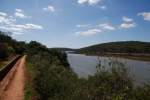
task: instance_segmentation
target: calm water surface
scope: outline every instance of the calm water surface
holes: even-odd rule
[[[135,80],[136,83],[138,84],[142,84],[146,82],[150,81],[150,62],[134,60],[126,59],[122,58],[110,57],[112,58],[108,57],[102,57],[98,58],[101,60],[103,66],[104,64],[105,66],[110,67],[109,65],[110,59],[113,60],[118,61],[126,65],[127,66],[129,71],[130,71],[131,75]],[[81,78],[86,78],[90,75],[94,75],[97,70],[96,69],[96,65],[98,64],[98,60],[99,61],[97,56],[89,56],[78,54],[68,54],[68,60],[72,69],[80,78],[83,77]]]

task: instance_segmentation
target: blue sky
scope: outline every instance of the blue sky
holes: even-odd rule
[[[18,40],[23,41],[30,42],[28,41],[34,40],[38,41],[44,44],[48,47],[63,47],[78,48],[91,45],[93,44],[117,41],[137,40],[138,41],[150,41],[150,0],[0,0],[0,30],[13,32],[12,37]]]

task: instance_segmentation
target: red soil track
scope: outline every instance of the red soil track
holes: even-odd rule
[[[25,62],[26,56],[23,56],[23,57],[19,59],[13,68],[15,68],[10,70],[15,70],[12,75],[14,76],[7,76],[9,77],[13,77],[8,79],[10,79],[10,80],[2,94],[0,100],[23,100],[24,98],[24,93],[25,77]],[[11,74],[11,71],[10,72]]]

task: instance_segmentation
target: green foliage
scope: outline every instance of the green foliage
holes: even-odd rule
[[[144,87],[140,87],[136,88],[132,96],[133,99],[131,100],[150,100],[150,85],[144,85]]]
[[[12,55],[21,54],[23,54],[25,52],[27,47],[26,48],[27,44],[24,42],[18,42],[10,37],[11,36],[7,36],[9,35],[5,32],[0,31],[0,59],[4,59]]]
[[[27,44],[24,42],[16,42],[16,44],[15,42],[13,46],[15,50],[16,55],[17,54],[22,54],[26,52],[27,48]]]
[[[10,46],[6,43],[0,43],[0,59],[5,59],[6,58],[10,55],[14,53],[14,50],[12,46]]]
[[[66,58],[67,58],[66,54],[62,52],[55,50],[50,50],[48,49],[44,46],[37,42],[33,41],[29,43],[28,48],[28,63],[34,66],[33,71],[34,71],[35,77],[33,78],[33,82],[35,85],[35,90],[36,90],[38,94],[38,98],[41,100],[46,100],[50,99],[51,100],[55,100],[59,98],[59,100],[67,98],[66,95],[68,94],[69,96],[72,92],[71,88],[72,90],[73,81],[71,81],[73,76],[77,78],[72,72],[69,68],[69,65]]]
[[[9,36],[8,36],[6,32],[4,32],[0,31],[0,43],[5,42],[9,42],[13,39]]]
[[[88,80],[88,81],[90,84],[91,89],[89,89],[90,93],[92,93],[91,95],[89,94],[91,99],[95,100],[99,99],[106,100],[124,100],[129,99],[130,92],[132,91],[133,87],[131,79],[128,75],[126,68],[123,66],[119,66],[122,64],[114,63],[113,61],[113,68],[112,66],[111,70],[105,69],[105,67],[104,67],[100,64],[97,66],[98,70],[96,74],[94,75],[96,76],[91,76]]]
[[[28,81],[25,82],[24,95],[25,93],[24,98],[24,100],[37,100],[36,96],[37,94],[34,88],[34,84],[33,79],[35,78],[34,67],[33,68],[32,64],[27,63],[26,69],[25,73],[26,71],[26,80]]]

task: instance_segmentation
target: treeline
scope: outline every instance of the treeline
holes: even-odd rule
[[[65,48],[52,48],[50,49],[61,51],[65,52],[66,51],[76,51],[77,49]]]
[[[141,53],[150,54],[150,42],[146,42],[132,41],[126,41],[122,42],[113,42],[100,44],[87,47],[76,50],[81,53],[92,54],[96,54],[111,53]]]
[[[5,59],[10,56],[24,53],[26,50],[26,43],[24,42],[19,42],[13,39],[9,36],[7,36],[9,35],[5,32],[0,31],[0,59]]]

